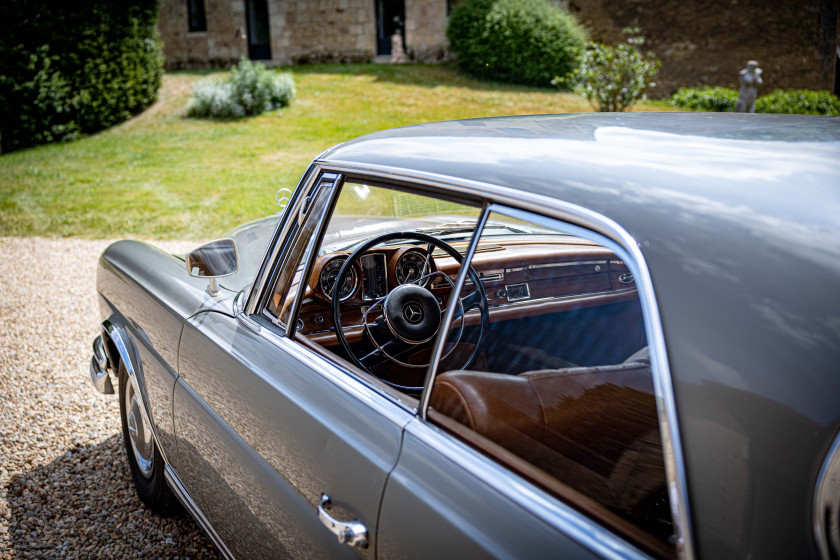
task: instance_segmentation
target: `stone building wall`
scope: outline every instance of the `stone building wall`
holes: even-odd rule
[[[376,23],[375,4],[373,0],[268,0],[271,58],[268,64],[281,65],[311,62],[356,62],[372,60],[376,54]],[[229,66],[248,53],[245,0],[204,0],[207,31],[189,33],[186,1],[182,0],[163,0],[161,4],[159,26],[167,69],[218,66]],[[442,60],[446,52],[445,32],[447,19],[446,0],[405,0],[405,47],[412,60],[427,61]]]
[[[170,69],[205,67],[223,67],[232,65],[242,56],[247,56],[248,48],[244,33],[246,23],[245,18],[245,5],[243,0],[206,0],[205,8],[207,31],[189,33],[186,1],[181,0],[166,0],[160,3],[159,30],[163,42],[166,67]]]
[[[448,45],[446,37],[446,29],[448,18],[446,0],[406,0],[405,42],[407,55],[411,60],[428,61],[441,61],[446,57]]]
[[[288,1],[270,1],[269,5],[272,45],[272,61],[277,64],[294,64],[306,62],[354,62],[371,60],[376,53],[376,36],[374,4],[371,0],[292,0]]]

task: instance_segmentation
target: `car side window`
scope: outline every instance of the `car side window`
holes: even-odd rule
[[[481,234],[441,352],[443,356],[477,351],[465,366],[441,363],[430,393],[428,420],[551,492],[648,551],[663,557],[676,557],[654,385],[639,295],[630,269],[617,252],[572,227],[539,218],[525,220],[522,213],[490,213]]]
[[[297,216],[289,216],[298,222],[291,234],[292,240],[288,249],[277,266],[277,272],[274,286],[266,305],[266,310],[271,320],[282,325],[288,324],[296,291],[302,271],[302,266],[314,246],[318,227],[327,211],[332,197],[336,176],[329,173],[320,178],[317,184],[305,198],[297,209]]]
[[[351,178],[344,180],[323,228],[323,234],[317,239],[317,228],[304,226],[309,239],[301,239],[286,267],[297,271],[287,284],[277,282],[268,309],[286,323],[298,293],[300,303],[295,322],[297,340],[349,362],[405,396],[417,397],[422,389],[431,356],[430,349],[437,335],[446,300],[459,269],[459,261],[475,231],[481,208],[472,203],[438,197],[420,190]],[[308,242],[306,251],[301,249],[303,242]]]

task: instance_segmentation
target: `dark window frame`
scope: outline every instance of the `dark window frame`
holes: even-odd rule
[[[186,0],[187,10],[188,28],[189,32],[203,32],[207,30],[206,12],[204,0]]]

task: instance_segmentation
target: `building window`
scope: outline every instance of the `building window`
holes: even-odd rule
[[[189,31],[192,32],[197,32],[206,31],[207,27],[206,22],[206,18],[204,0],[187,0]]]

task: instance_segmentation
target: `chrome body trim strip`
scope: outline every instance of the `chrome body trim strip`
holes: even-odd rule
[[[165,478],[170,488],[200,527],[204,530],[223,557],[229,560],[235,560],[234,556],[226,546],[219,535],[215,531],[210,523],[201,511],[199,507],[191,497],[189,493],[171,466],[167,464],[164,469]]]
[[[826,456],[815,485],[812,518],[813,528],[819,554],[823,560],[837,559],[840,554],[840,535],[837,530],[840,526],[840,433],[838,433]]]
[[[594,521],[561,501],[548,498],[545,492],[523,479],[511,477],[508,470],[469,446],[443,432],[434,425],[420,421],[415,421],[406,426],[406,431],[425,444],[431,447],[463,468],[527,511],[539,517],[577,542],[605,558],[620,560],[635,559],[640,560],[651,558],[631,544]]]
[[[620,255],[634,276],[642,305],[647,337],[651,353],[654,387],[660,424],[673,522],[677,533],[677,552],[682,560],[694,559],[692,528],[687,489],[686,472],[673,387],[663,332],[650,274],[645,260],[637,243],[627,231],[611,219],[580,206],[549,197],[482,182],[373,164],[360,165],[352,162],[315,160],[309,182],[325,171],[380,180],[385,182],[418,185],[434,191],[449,194],[457,193],[471,199],[482,197],[504,205],[560,220],[599,234],[614,242],[624,255]],[[421,417],[424,417],[430,395],[424,390],[421,402]],[[275,245],[271,264],[264,272],[271,271],[278,249]],[[427,375],[427,387],[434,378]],[[252,313],[255,306],[250,306],[248,312]],[[261,293],[263,287],[261,283],[257,293]],[[440,348],[436,347],[434,352],[439,353]]]

